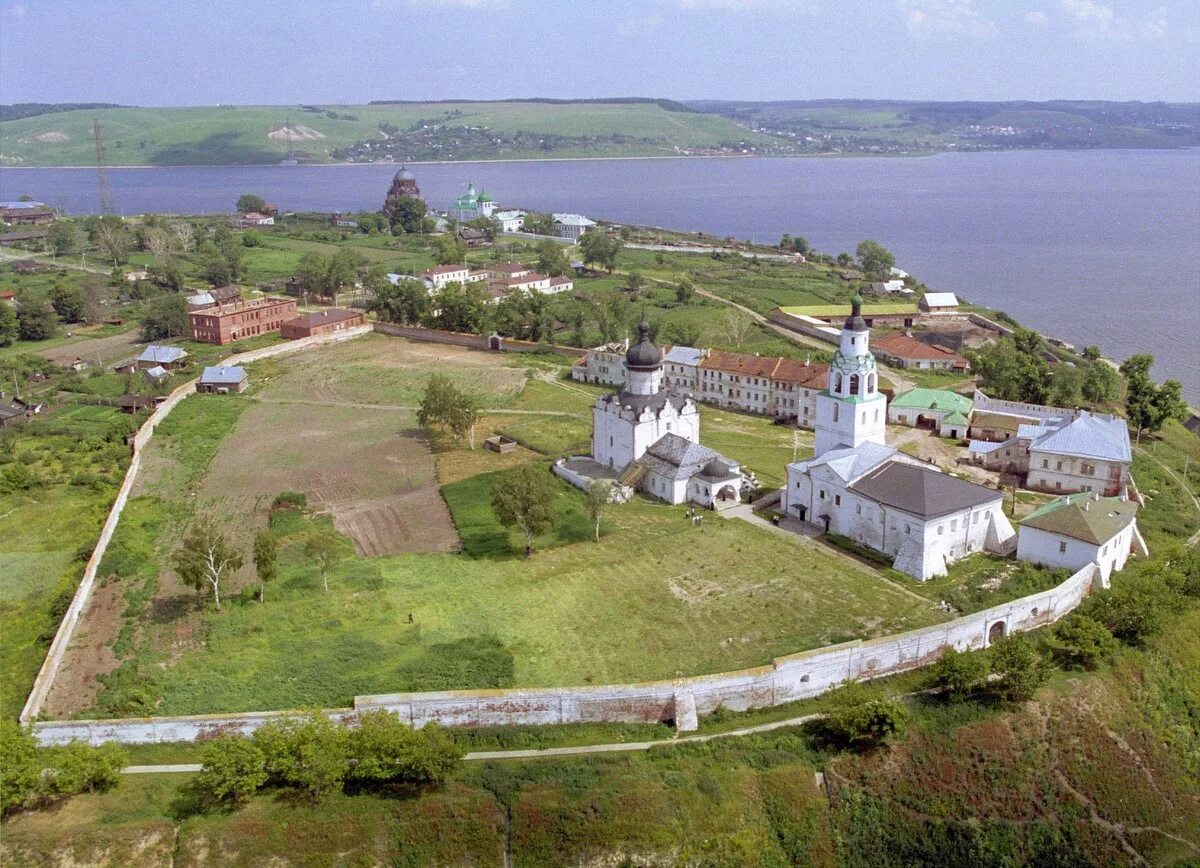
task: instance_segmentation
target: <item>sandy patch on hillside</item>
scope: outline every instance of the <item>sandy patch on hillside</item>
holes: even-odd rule
[[[38,135],[34,138],[39,142],[50,143],[61,143],[66,142],[70,139],[66,134],[60,131],[49,131]]]
[[[274,140],[286,140],[290,137],[293,140],[310,141],[320,140],[326,138],[325,134],[305,125],[286,125],[268,133],[268,138]]]

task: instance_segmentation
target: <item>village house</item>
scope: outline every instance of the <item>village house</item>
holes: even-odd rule
[[[550,277],[548,287],[545,291],[548,294],[555,294],[570,291],[574,289],[574,283],[572,279],[564,276]]]
[[[863,291],[878,295],[895,294],[902,294],[909,295],[914,294],[914,291],[904,286],[903,280],[897,279],[872,282],[865,287]]]
[[[150,397],[132,394],[126,394],[119,397],[117,401],[117,406],[123,413],[134,414],[153,407],[155,403],[154,399]]]
[[[917,388],[896,397],[888,406],[888,421],[893,424],[937,430],[940,436],[956,439],[966,438],[972,404],[971,399],[948,390]]]
[[[302,314],[293,319],[283,322],[280,328],[281,336],[286,339],[297,339],[341,331],[363,325],[366,321],[364,312],[335,308],[329,308],[324,310]]]
[[[464,284],[484,281],[488,279],[490,273],[486,270],[472,269],[463,264],[446,264],[432,267],[423,271],[420,276],[426,288],[432,292],[440,289],[448,283],[460,283]]]
[[[557,213],[552,215],[553,225],[553,235],[557,237],[568,238],[576,241],[587,232],[594,228],[597,224],[588,218],[578,214]]]
[[[495,282],[509,292],[520,290],[532,292],[546,293],[550,288],[550,277],[531,271],[517,277],[498,278]]]
[[[1136,522],[1138,504],[1124,496],[1103,497],[1091,491],[1062,496],[1038,509],[1020,521],[1017,555],[1018,559],[1053,568],[1064,568],[1074,572],[1093,562],[1099,566],[1102,584],[1107,587],[1112,573],[1121,570],[1131,554],[1150,555]]]
[[[13,427],[24,423],[27,419],[27,408],[2,398],[4,393],[0,393],[0,428]]]
[[[1115,416],[1078,411],[1061,418],[1040,420],[1037,424],[1022,424],[1014,437],[999,443],[972,440],[969,447],[972,460],[990,470],[1022,476],[1025,489],[1055,493],[1095,492],[1105,496],[1116,496],[1124,493],[1129,481],[1132,462],[1132,453],[1126,422]]]
[[[873,350],[878,359],[901,368],[924,370],[941,370],[966,371],[970,367],[967,359],[949,349],[924,343],[907,333],[898,331],[873,341]]]
[[[49,233],[49,229],[30,229],[0,234],[0,244],[12,245],[20,244],[25,248],[41,249]]]
[[[197,383],[197,391],[204,393],[225,394],[231,392],[241,393],[248,385],[248,377],[244,368],[237,366],[211,366],[206,368]]]
[[[54,222],[56,218],[55,212],[41,202],[25,201],[10,202],[0,202],[0,221],[13,226],[47,225]]]
[[[1015,533],[1003,512],[1004,492],[961,480],[907,457],[885,443],[886,399],[878,390],[878,373],[869,346],[869,330],[861,314],[861,299],[856,295],[843,328],[839,349],[829,367],[827,388],[817,396],[815,455],[812,459],[787,465],[787,482],[781,496],[781,510],[786,514],[894,557],[894,568],[922,580],[945,574],[950,563],[975,551],[1009,552],[1016,546]]]
[[[202,342],[222,345],[240,339],[278,331],[284,321],[296,318],[297,306],[295,299],[268,296],[260,299],[219,304],[188,313],[192,339]]]
[[[948,292],[928,292],[923,296],[918,305],[921,312],[929,314],[958,314],[959,303],[954,293]]]
[[[135,364],[138,369],[146,370],[156,367],[161,367],[168,371],[175,370],[183,366],[188,355],[185,351],[180,348],[171,346],[151,344],[145,348],[137,358]]]
[[[492,216],[498,223],[502,233],[516,233],[522,231],[526,212],[521,210],[505,210],[493,212]]]
[[[236,228],[249,228],[274,225],[275,221],[274,216],[258,212],[248,212],[235,218],[233,222]]]
[[[480,230],[467,226],[458,226],[455,231],[456,238],[464,243],[469,248],[475,248],[486,246],[489,242],[487,234]]]

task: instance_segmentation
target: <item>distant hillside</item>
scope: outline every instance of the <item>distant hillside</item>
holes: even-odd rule
[[[955,150],[1122,148],[1171,148],[1200,146],[1200,104],[1076,101],[1025,102],[922,102],[851,100],[816,100],[771,102],[693,101],[686,103],[694,109],[726,117],[753,130],[792,140],[794,153],[913,153]]]
[[[358,106],[271,106],[172,108],[119,108],[66,111],[24,117],[0,122],[0,166],[90,165],[94,159],[91,129],[94,117],[102,124],[110,162],[114,165],[274,164],[292,154],[303,162],[490,159],[574,157],[665,156],[698,153],[774,152],[782,142],[776,137],[748,132],[726,117],[703,113],[666,100],[628,100],[380,103]]]
[[[22,118],[59,112],[105,108],[119,108],[118,104],[100,103],[67,103],[59,104],[37,103],[19,103],[8,105],[0,105],[0,122]]]

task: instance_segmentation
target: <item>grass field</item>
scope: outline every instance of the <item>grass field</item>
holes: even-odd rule
[[[592,683],[663,678],[763,664],[776,655],[931,623],[945,616],[880,581],[877,574],[803,539],[789,540],[734,520],[711,519],[702,530],[685,521],[681,509],[641,500],[608,510],[596,544],[578,491],[559,482],[558,525],[537,542],[535,557],[524,561],[518,535],[499,526],[489,506],[493,471],[538,458],[533,451],[507,457],[440,441],[434,454],[397,450],[414,424],[410,404],[430,371],[447,371],[475,389],[488,385],[500,408],[487,417],[524,427],[532,440],[552,441],[564,429],[586,432],[597,389],[555,379],[562,366],[541,370],[538,360],[496,356],[376,336],[320,351],[252,366],[253,389],[243,395],[191,397],[171,414],[146,452],[143,477],[102,572],[113,577],[90,610],[68,660],[69,675],[50,706],[64,714],[70,695],[89,696],[81,681],[89,661],[102,661],[106,686],[96,700],[107,714],[196,712],[343,704],[359,693],[412,689]],[[332,593],[320,593],[316,570],[300,550],[305,533],[330,519],[293,517],[272,525],[283,546],[283,575],[269,588],[266,606],[253,601],[249,566],[226,586],[230,600],[221,613],[201,609],[162,565],[196,503],[226,518],[234,540],[248,545],[249,530],[265,525],[267,506],[280,490],[300,490],[354,539],[360,553],[386,554],[364,545],[352,520],[382,499],[405,513],[398,526],[429,527],[433,508],[395,495],[422,473],[420,491],[432,492],[434,463],[465,554],[405,554],[345,559],[331,576]],[[791,432],[760,418],[704,409],[704,440],[773,479],[791,456]]]
[[[333,150],[360,142],[384,140],[379,124],[390,124],[405,131],[422,121],[458,126],[486,127],[498,133],[523,133],[565,137],[580,140],[567,154],[589,155],[588,141],[601,137],[626,137],[633,140],[620,149],[624,155],[659,154],[677,147],[703,148],[741,141],[762,144],[777,142],[773,137],[749,132],[725,118],[693,112],[669,111],[653,103],[601,104],[512,103],[459,103],[340,106],[320,106],[316,112],[295,106],[235,106],[179,108],[120,108],[55,113],[5,122],[0,133],[0,149],[6,165],[92,165],[95,157],[92,133],[93,118],[103,126],[109,162],[113,165],[252,164],[276,163],[288,154],[288,137],[280,133],[286,122],[296,131],[291,144],[306,159],[327,163]],[[564,156],[531,148],[527,156]]]

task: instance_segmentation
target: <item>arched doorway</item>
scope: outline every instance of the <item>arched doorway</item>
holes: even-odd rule
[[[498,351],[502,349],[502,338],[498,333],[494,333],[488,337],[488,346],[489,350]]]
[[[1004,621],[997,621],[991,625],[988,631],[988,644],[989,646],[1006,637],[1006,625]]]
[[[727,485],[720,489],[717,495],[717,501],[724,503],[738,500],[738,495],[736,490],[733,485]]]

